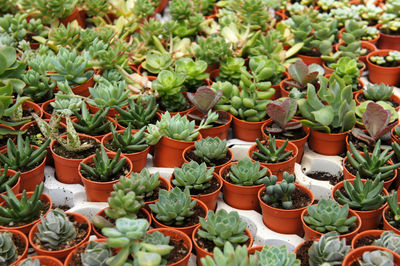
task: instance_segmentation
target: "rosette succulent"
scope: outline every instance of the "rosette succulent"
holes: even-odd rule
[[[205,190],[206,188],[211,187],[209,181],[213,178],[214,166],[208,170],[206,164],[204,163],[199,164],[195,161],[191,161],[188,163],[184,163],[180,168],[175,166],[173,174],[174,178],[172,181],[172,184],[179,187],[183,187],[191,189],[201,190]]]
[[[263,184],[266,180],[268,175],[268,168],[261,168],[260,163],[256,161],[252,162],[250,158],[245,158],[241,160],[236,164],[232,164],[229,171],[228,175],[230,180],[237,185],[246,186],[251,186]]]
[[[215,138],[207,137],[195,142],[194,144],[195,148],[193,151],[194,155],[207,164],[207,166],[214,166],[218,164],[220,160],[226,158],[228,150],[227,144],[227,140],[222,140],[216,136]]]

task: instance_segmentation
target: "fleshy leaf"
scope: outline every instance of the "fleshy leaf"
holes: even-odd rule
[[[217,104],[220,99],[222,95],[222,90],[217,90],[219,91],[215,92],[210,88],[206,86],[203,86],[198,89],[195,94],[189,92],[188,91],[187,96],[189,100],[196,108],[198,110],[203,113],[206,113],[210,110]]]
[[[367,106],[366,110],[363,115],[362,120],[368,132],[372,138],[377,139],[381,136],[387,132],[387,126],[389,123],[391,115],[390,111],[386,110],[381,106],[380,105],[373,102],[370,102]]]

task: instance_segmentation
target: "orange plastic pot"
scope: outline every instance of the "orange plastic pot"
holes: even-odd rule
[[[383,216],[382,214],[383,220],[383,226],[385,230],[390,230],[400,235],[400,230],[390,224],[388,220],[386,219],[386,215],[385,215],[390,209],[390,207],[388,206],[386,206],[383,211]]]
[[[237,164],[237,162],[233,162],[220,169],[219,174],[220,177],[223,182],[223,192],[224,202],[234,208],[245,210],[259,210],[259,204],[257,196],[258,191],[265,185],[263,184],[252,186],[242,186],[231,183],[224,179],[224,177],[231,167],[232,165]],[[269,168],[261,164],[261,168],[267,168],[267,175],[271,176],[272,174]]]
[[[283,162],[275,163],[270,163],[260,162],[261,165],[266,167],[270,170],[272,174],[277,176],[280,182],[283,178],[283,174],[286,170],[289,174],[293,174],[296,161],[298,153],[298,150],[296,145],[290,142],[289,141],[284,151],[286,152],[291,151],[292,151],[292,157],[289,159]],[[257,161],[252,158],[252,156],[253,152],[257,150],[258,152],[258,149],[257,144],[253,144],[248,151],[248,155],[251,159],[253,161]],[[275,140],[277,148],[281,147],[285,142],[286,141],[282,140],[277,139]],[[260,142],[263,144],[265,144],[266,140]]]
[[[43,117],[46,119],[50,119],[52,115],[47,111],[50,105],[50,103],[55,101],[54,97],[53,99],[51,99],[43,103],[42,102],[41,108],[43,113]],[[65,118],[64,119],[63,117],[62,122],[65,122]]]
[[[345,139],[348,132],[338,133],[336,134],[326,133],[311,129],[310,136],[308,142],[309,145],[312,150],[320,154],[327,155],[337,155],[345,151],[346,149]]]
[[[81,184],[81,179],[78,168],[79,164],[84,160],[82,159],[72,159],[63,157],[55,153],[53,148],[57,140],[53,140],[50,145],[51,152],[53,157],[58,180],[63,183],[70,184]],[[91,136],[82,134],[77,135],[82,139],[93,139],[100,143],[96,138]],[[62,136],[63,139],[67,136]]]
[[[181,141],[177,140],[164,136],[160,140],[154,147],[154,154],[153,163],[155,167],[169,167],[167,168],[179,167],[183,164],[182,153],[188,146],[194,145],[194,141]],[[200,132],[196,140],[197,141],[202,139]]]
[[[76,6],[74,10],[69,16],[68,16],[61,21],[61,23],[65,26],[66,26],[73,21],[76,20],[79,26],[83,28],[85,28],[86,22],[86,16],[85,14],[80,12]]]
[[[399,145],[400,143],[400,139],[395,132],[395,127],[391,129],[391,131],[392,141],[397,142]]]
[[[282,80],[279,85],[281,96],[282,97],[289,97],[290,92],[286,90],[285,85],[285,81],[289,80],[293,80],[291,78],[287,78],[283,80]]]
[[[192,233],[194,230],[199,224],[191,225],[193,226],[179,227],[175,227],[166,225],[158,221],[155,217],[154,213],[152,211],[151,214],[151,219],[153,223],[152,225],[156,228],[171,228],[179,231],[185,234],[190,237],[192,234]],[[192,197],[192,200],[196,200],[198,206],[199,206],[204,210],[205,214],[204,218],[206,219],[208,210],[207,206],[201,201]]]
[[[258,252],[263,251],[261,250],[265,247],[263,246],[255,246],[248,248],[248,254],[251,255],[255,253],[256,251],[260,251]]]
[[[308,215],[307,209],[305,209],[301,214],[301,220],[304,232],[305,232],[304,238],[306,241],[310,240],[314,240],[320,238],[323,234],[313,229],[306,224],[303,218],[303,217]],[[352,231],[348,233],[344,234],[340,234],[339,237],[341,239],[345,238],[347,243],[350,244],[352,239],[357,235],[360,229],[362,224],[361,219],[358,215],[357,213],[350,209],[349,212],[349,216],[356,216],[357,218],[356,224],[357,224],[356,228]]]
[[[233,132],[235,137],[239,139],[244,141],[253,142],[257,139],[261,139],[262,137],[261,128],[265,120],[258,122],[248,122],[244,120],[242,120],[234,116],[233,117]]]
[[[367,57],[367,66],[369,70],[369,80],[373,83],[383,83],[387,85],[394,86],[398,85],[400,82],[400,66],[394,67],[383,67],[375,64],[370,61],[371,56],[384,56],[388,55],[389,52],[394,50],[379,50],[369,54]]]
[[[22,103],[22,106],[23,110],[31,110],[36,113],[39,117],[43,117],[43,111],[39,105],[31,101],[26,101]],[[16,126],[12,127],[17,130],[19,130],[24,124]]]
[[[107,114],[107,116],[112,117],[114,117],[119,114],[118,111],[114,108],[110,108]],[[87,104],[91,113],[95,113],[99,111],[101,109],[98,107],[93,105],[88,103],[89,104]],[[122,109],[126,109],[127,105],[120,107]]]
[[[197,195],[191,194],[191,197],[199,200],[205,204],[209,210],[215,210],[218,198],[218,197],[223,186],[223,182],[219,176],[214,171],[213,175],[213,179],[214,178],[218,181],[219,185],[219,188],[215,191],[207,194]],[[170,187],[174,187],[172,180],[174,179],[174,175],[172,174],[169,180],[170,186]]]
[[[16,183],[11,189],[15,195],[19,194],[20,190],[20,178],[19,176]],[[7,176],[14,176],[16,173],[17,172],[11,169],[8,169],[7,172]],[[2,199],[1,195],[6,195],[7,193],[8,192],[4,192],[0,194],[0,203],[4,202],[3,197]],[[3,174],[4,170],[4,168],[1,168],[0,170],[0,174]]]
[[[323,64],[323,61],[321,57],[315,56],[309,56],[298,54],[297,53],[297,57],[298,57],[303,60],[304,63],[308,65],[312,64],[316,64],[321,65]]]
[[[185,257],[178,261],[170,264],[167,264],[167,266],[187,266],[189,261],[189,260],[193,247],[190,237],[178,230],[176,230],[172,228],[156,228],[158,229],[153,229],[148,231],[147,234],[151,234],[157,231],[161,232],[164,236],[166,236],[170,237],[170,240],[181,242],[181,243],[188,251],[188,252]]]
[[[377,50],[376,46],[370,42],[368,41],[360,41],[361,43],[361,48],[365,48],[366,49],[370,52],[373,52]],[[366,58],[368,54],[367,55],[359,56],[359,61],[363,62],[364,64],[363,68],[361,69],[360,70],[360,77],[362,74],[364,70],[365,72],[366,66]],[[336,45],[336,50],[339,51],[339,47],[345,44],[344,41],[342,41]],[[325,73],[325,74],[329,74],[333,73],[333,70],[334,69],[329,68],[327,69],[332,70],[330,73],[326,72]],[[326,67],[325,63],[324,65],[324,69]]]
[[[66,249],[54,251],[47,250],[40,247],[36,246],[34,239],[35,234],[39,231],[36,223],[32,228],[29,233],[29,242],[30,244],[34,249],[38,255],[41,255],[53,257],[62,261],[76,248],[81,246],[83,244],[88,241],[91,231],[91,224],[89,220],[84,216],[80,214],[77,213],[67,212],[67,216],[73,216],[76,222],[81,223],[86,223],[88,227],[87,232],[87,234],[83,240],[74,246]]]
[[[146,165],[147,159],[147,154],[148,156],[150,150],[150,146],[144,150],[139,152],[133,153],[122,153],[122,156],[123,155],[131,161],[133,165],[133,172],[139,173]],[[108,148],[104,145],[109,143],[112,141],[113,135],[111,131],[110,133],[106,134],[101,140],[101,144],[105,149],[108,153],[116,154],[116,152],[108,149]],[[123,133],[124,130],[118,130],[117,133]],[[132,134],[133,133],[138,130],[132,130]]]
[[[169,112],[169,113],[171,116],[172,117],[178,114],[181,116],[185,116],[189,113],[195,110],[195,107],[191,107],[191,108],[181,111],[177,112]],[[159,109],[156,114],[157,114],[158,117],[161,117],[164,113],[165,115],[166,111]]]
[[[84,184],[88,201],[93,202],[105,202],[108,198],[113,190],[113,185],[119,182],[119,178],[115,180],[107,182],[103,182],[93,181],[83,176],[81,172],[83,167],[79,164],[78,168],[78,172],[80,176],[82,183]],[[125,175],[128,179],[133,169],[133,165],[131,161],[124,155],[120,155],[120,159],[125,158],[126,162],[129,168],[129,172]],[[93,163],[93,158],[97,155],[95,154],[87,158],[82,161],[83,164],[90,165]],[[111,159],[115,158],[116,153],[108,153],[107,151],[107,156]]]
[[[399,52],[400,48],[400,35],[391,35],[380,32],[380,38],[378,44],[379,49],[384,50],[382,49],[398,50]]]
[[[28,235],[29,232],[34,225],[40,221],[40,218],[38,218],[38,219],[28,224],[20,226],[15,227],[9,226],[11,227],[5,226],[0,226],[0,229],[9,231],[10,230],[15,230],[20,232],[26,235]],[[50,197],[46,194],[42,193],[40,200],[43,202],[48,202],[49,204],[49,208],[44,215],[44,218],[52,208],[52,201]],[[32,196],[34,192],[27,192],[26,194],[28,199]],[[21,198],[23,194],[21,193],[16,195],[17,199],[21,199]],[[2,202],[1,204],[0,202],[0,206],[4,206],[6,203],[7,202]]]
[[[370,252],[375,250],[379,250],[386,251],[392,254],[393,254],[394,260],[394,265],[400,265],[400,256],[396,253],[388,249],[383,247],[373,246],[363,246],[350,251],[345,257],[342,265],[345,266],[350,266],[357,262],[362,256],[365,252],[369,251]],[[354,264],[357,265],[359,264]]]
[[[382,217],[383,210],[387,205],[387,203],[383,204],[380,208],[375,210],[366,211],[352,210],[357,213],[361,219],[362,223],[362,225],[359,231],[360,232],[373,229],[378,228],[379,225]],[[334,186],[331,192],[331,197],[336,201],[337,201],[335,195],[337,190],[340,190],[344,185],[344,181],[340,182]],[[383,191],[384,195],[388,195],[388,193],[386,189],[384,187]],[[361,180],[364,184],[367,181],[364,179]],[[354,182],[354,178],[353,180],[348,180],[353,184]]]
[[[265,187],[262,187],[258,192],[258,200],[261,207],[263,221],[266,226],[275,232],[283,234],[296,234],[302,236],[303,232],[302,223],[300,218],[301,214],[307,207],[307,206],[297,209],[293,209],[291,210],[276,208],[269,205],[264,202],[261,197],[262,193],[265,191]],[[314,196],[311,190],[304,186],[295,183],[296,188],[306,192],[311,200],[310,205],[314,202]]]
[[[198,266],[202,266],[201,259],[207,256],[209,256],[213,257],[213,253],[206,250],[202,248],[197,244],[196,237],[198,231],[201,227],[201,225],[198,225],[194,230],[192,233],[191,238],[195,248],[197,259],[197,264]],[[246,244],[249,248],[252,246],[253,242],[253,237],[248,229],[246,227],[245,232],[245,233],[249,238]]]
[[[383,232],[386,232],[383,230],[368,230],[361,232],[354,237],[351,242],[351,248],[353,249],[357,248],[355,247],[359,240],[360,240],[364,238],[369,236],[376,237],[381,236]]]
[[[288,141],[292,143],[297,146],[298,152],[296,160],[297,163],[300,163],[303,156],[304,151],[304,147],[309,137],[310,133],[310,129],[307,127],[303,126],[303,130],[306,134],[306,136],[300,139],[294,140],[292,140]],[[268,135],[265,132],[265,128],[273,122],[272,119],[268,119],[263,125],[261,129],[263,135],[263,139],[268,139]],[[290,121],[298,121],[294,119],[293,119]]]
[[[106,237],[92,224],[92,226],[91,227],[96,236],[100,239],[106,239]],[[140,211],[144,213],[146,217],[145,219],[149,222],[149,225],[151,225],[151,216],[149,212],[144,208],[141,208]],[[106,207],[97,213],[96,216],[106,217],[105,210],[105,209],[109,209],[111,207]]]
[[[29,244],[27,236],[23,233],[19,231],[15,230],[4,229],[0,229],[0,233],[7,232],[11,233],[14,236],[22,241],[25,245],[25,246],[22,253],[15,262],[10,265],[12,266],[17,265],[27,257],[28,250],[29,246]]]
[[[217,137],[223,140],[223,139],[227,139],[230,125],[232,121],[232,116],[231,114],[226,112],[225,114],[226,114],[227,121],[225,124],[218,126],[200,130],[201,135],[202,133],[203,138],[210,137]],[[188,113],[188,117],[190,120],[189,116],[190,114],[194,114],[198,116],[202,116],[202,115],[197,109],[193,109]],[[196,128],[198,127],[197,125]]]
[[[72,92],[73,90],[74,94],[79,95],[85,97],[89,97],[90,95],[89,87],[94,87],[95,83],[94,78],[94,74],[84,83],[79,85],[72,88]]]
[[[40,261],[40,265],[43,266],[63,266],[63,262],[62,264],[58,259],[48,256],[32,256],[31,259],[34,260],[38,259]]]

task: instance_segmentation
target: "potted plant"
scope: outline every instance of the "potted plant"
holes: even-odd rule
[[[394,87],[383,84],[385,83],[381,83],[379,84],[367,84],[366,88],[361,92],[358,92],[354,95],[357,105],[359,105],[363,102],[368,100],[376,102],[381,101],[383,101],[394,107],[396,111],[400,110],[400,97],[394,94]]]
[[[368,76],[369,80],[373,83],[383,83],[390,86],[394,86],[398,85],[399,81],[400,81],[398,77],[400,72],[400,57],[398,51],[390,50],[379,50],[369,54],[367,57],[367,66],[369,70],[369,74]]]
[[[385,12],[379,16],[379,24],[380,24],[378,28],[380,32],[380,40],[378,45],[380,49],[389,49],[398,50],[399,46],[399,27],[398,25],[400,21],[397,14],[396,8],[392,4],[393,9],[392,12],[385,10]],[[390,9],[390,7],[387,8]]]
[[[40,217],[46,215],[51,210],[52,204],[51,198],[45,194],[42,193],[44,186],[43,182],[36,187],[34,192],[26,192],[26,189],[20,194],[15,195],[7,185],[6,188],[7,195],[1,195],[4,201],[0,205],[1,210],[2,208],[2,213],[0,217],[1,222],[0,225],[0,229],[7,230],[17,230],[27,235],[34,224],[38,223]]]
[[[174,65],[175,67],[175,71],[179,73],[183,73],[185,76],[185,80],[183,86],[184,91],[190,92],[195,91],[202,86],[207,85],[207,81],[209,77],[209,73],[206,72],[207,67],[207,63],[202,60],[197,60],[195,61],[191,58],[185,57],[181,57],[176,61]]]
[[[265,141],[256,140],[256,144],[251,146],[248,151],[248,155],[252,160],[259,161],[261,165],[266,167],[270,170],[272,174],[277,176],[278,180],[282,180],[283,174],[285,171],[291,174],[294,173],[294,168],[298,152],[297,146],[287,140],[275,140],[275,137],[269,135],[268,139]]]
[[[118,182],[121,176],[129,177],[133,168],[132,162],[122,155],[120,149],[115,153],[107,153],[102,145],[101,150],[97,149],[96,154],[89,157],[80,162],[78,169],[82,182],[85,187],[87,196],[89,201],[104,201],[104,199],[108,197],[113,189],[113,185]]]
[[[398,253],[399,248],[400,244],[400,236],[392,231],[378,230],[367,230],[356,236],[352,241],[352,248],[355,249],[364,246],[378,246],[386,248]]]
[[[360,78],[361,74],[360,75],[361,70],[358,69],[360,69],[359,64],[356,59],[350,57],[344,56],[339,58],[339,59],[336,63],[332,63],[328,66],[332,68],[334,73],[336,73],[339,77],[343,79],[345,83],[345,85],[351,85],[352,87],[353,94],[358,91],[363,89],[364,88],[364,84],[361,80]],[[361,65],[363,65],[364,66],[362,62]]]
[[[35,266],[39,265],[50,266],[63,266],[63,265],[58,259],[48,256],[32,256],[22,261],[17,265],[20,266]]]
[[[16,172],[13,170],[9,169],[7,164],[3,166],[5,167],[0,169],[0,195],[6,195],[6,186],[10,187],[14,194],[18,194],[20,190],[20,172]],[[0,202],[3,202],[3,199],[1,197]]]
[[[296,259],[296,255],[293,253],[289,252],[287,246],[283,245],[279,247],[266,245],[267,246],[261,246],[261,250],[257,250],[257,247],[255,247],[256,250],[254,254],[257,258],[259,263],[263,265],[273,265],[281,263],[288,265],[299,266],[300,264],[300,260]],[[248,250],[250,255],[253,249],[254,248],[252,248]]]
[[[165,228],[172,227],[190,236],[193,231],[198,224],[200,217],[206,217],[207,213],[207,206],[199,200],[192,199],[190,196],[190,192],[189,188],[185,188],[183,192],[178,186],[169,191],[163,190],[159,190],[159,199],[154,204],[150,204],[149,207],[151,211],[152,220],[156,228]]]
[[[400,211],[400,207],[398,201],[398,193],[396,190],[395,192],[387,197],[387,201],[388,205],[383,211],[383,216],[382,214],[384,229],[387,230],[391,230],[395,232],[396,234],[400,234],[400,221],[399,217]]]
[[[25,259],[28,253],[29,243],[27,238],[24,234],[19,231],[13,230],[0,230],[0,251],[3,263],[6,265],[15,265]]]
[[[294,183],[295,179],[294,175],[284,172],[282,181],[277,184],[277,177],[273,175],[263,181],[265,187],[261,188],[258,193],[258,200],[261,207],[263,217],[263,221],[266,226],[272,230],[284,234],[295,234],[302,235],[302,228],[300,216],[303,211],[308,206],[312,204],[314,200],[314,197],[312,192],[304,186]],[[282,226],[284,220],[286,226]]]
[[[215,247],[213,251],[214,256],[208,255],[200,260],[200,264],[199,262],[198,265],[206,266],[223,265],[230,265],[234,266],[245,265],[257,265],[258,261],[256,255],[248,255],[248,248],[244,245],[242,246],[238,245],[234,248],[230,242],[226,242],[224,246],[223,251],[220,247]]]
[[[259,207],[256,194],[263,185],[263,183],[272,172],[266,167],[262,165],[257,161],[252,161],[248,158],[245,158],[237,162],[233,162],[225,166],[219,171],[219,175],[224,183],[223,190],[224,201],[229,205],[235,208],[249,210],[257,210]]]
[[[343,266],[349,266],[355,263],[359,263],[360,265],[369,264],[376,264],[376,262],[381,264],[394,265],[400,263],[400,256],[397,254],[387,249],[382,247],[370,246],[363,246],[365,247],[360,247],[351,251],[345,258],[343,262]]]

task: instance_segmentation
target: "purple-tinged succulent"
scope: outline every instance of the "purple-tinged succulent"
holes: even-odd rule
[[[307,84],[312,83],[310,84],[315,84],[318,80],[318,76],[324,75],[324,69],[320,65],[316,64],[312,64],[308,66],[301,60],[299,60],[289,66],[288,71],[290,76],[293,80],[285,80],[284,83],[291,88],[296,88],[301,91],[307,90]]]
[[[267,115],[274,121],[265,129],[269,133],[281,133],[286,135],[291,133],[287,131],[295,130],[302,127],[301,123],[297,121],[291,121],[297,110],[297,104],[295,100],[290,98],[288,98],[283,101],[276,100],[268,104],[266,108]]]

